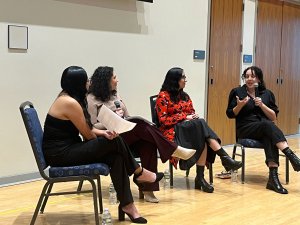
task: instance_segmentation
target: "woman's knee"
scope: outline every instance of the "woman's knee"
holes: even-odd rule
[[[267,120],[261,122],[262,126],[266,128],[273,127],[275,125],[274,122]]]
[[[262,121],[261,124],[262,124],[261,126],[261,130],[265,131],[266,132],[270,133],[270,131],[274,130],[274,128],[275,124],[271,121]]]
[[[107,139],[103,137],[97,137],[96,141],[97,147],[97,149],[104,149],[102,148],[111,149],[117,149],[118,143],[118,138],[120,137],[117,137],[111,140]]]
[[[203,123],[207,123],[206,122],[203,118],[199,118],[198,120]]]

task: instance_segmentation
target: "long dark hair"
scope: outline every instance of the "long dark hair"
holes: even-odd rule
[[[166,91],[169,93],[170,97],[171,100],[176,103],[180,101],[181,100],[188,101],[190,98],[188,94],[181,89],[179,91],[179,82],[183,77],[183,69],[178,67],[174,67],[169,70],[166,75],[162,87],[160,91]]]
[[[87,106],[86,95],[87,91],[86,86],[88,78],[87,75],[86,71],[82,68],[77,66],[70,66],[64,70],[61,79],[61,85],[62,91],[60,94],[66,93],[71,97],[73,98],[81,105],[86,121],[90,128],[92,128],[92,125],[90,119],[90,115],[87,110]]]
[[[258,89],[261,91],[266,89],[266,87],[263,76],[263,72],[262,71],[259,67],[255,66],[251,66],[247,68],[246,68],[243,73],[242,76],[243,79],[247,78],[246,77],[246,73],[249,69],[251,71],[252,75],[255,75],[259,80],[259,84]]]
[[[111,80],[113,76],[113,67],[104,66],[104,67],[101,66],[96,69],[93,74],[91,78],[91,82],[89,90],[89,93],[93,94],[96,98],[104,102],[109,101],[111,97],[111,95],[115,95],[116,94],[116,90],[111,90]]]

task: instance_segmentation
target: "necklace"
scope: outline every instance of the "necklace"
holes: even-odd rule
[[[247,94],[252,98],[254,99],[255,97],[255,93],[253,92],[254,93],[250,93],[247,89]]]

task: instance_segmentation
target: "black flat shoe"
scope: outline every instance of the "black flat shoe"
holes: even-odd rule
[[[119,221],[124,221],[125,219],[125,213],[128,216],[133,223],[142,224],[146,224],[147,222],[148,221],[144,218],[143,217],[133,218],[132,215],[129,214],[123,211],[122,207],[119,204]]]
[[[141,176],[143,172],[143,167],[142,170],[139,174],[134,174],[133,178],[133,182],[138,186],[139,186],[144,183],[154,183],[159,181],[164,177],[164,173],[160,172],[154,174],[156,174],[156,178],[155,181],[152,182],[148,181],[141,181],[136,179]]]
[[[288,193],[287,189],[283,188],[281,185],[279,186],[274,185],[272,182],[268,182],[266,188],[267,189],[272,190],[278,193],[283,194],[288,194]]]

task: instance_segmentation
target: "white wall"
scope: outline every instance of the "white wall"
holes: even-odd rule
[[[33,172],[37,170],[23,123],[18,108],[20,103],[26,100],[32,101],[37,109],[42,123],[50,105],[60,90],[59,83],[61,74],[64,68],[70,65],[78,65],[84,67],[90,75],[98,65],[109,65],[114,67],[119,79],[119,92],[125,100],[131,114],[139,114],[150,119],[149,96],[158,93],[167,70],[174,66],[179,66],[185,69],[188,80],[186,91],[191,95],[198,113],[203,116],[204,111],[206,72],[206,61],[192,61],[193,49],[205,50],[207,45],[208,0],[155,0],[153,4],[138,2],[132,0],[0,0],[0,94],[1,98],[0,131],[0,178]],[[26,25],[29,30],[29,49],[25,51],[13,51],[7,49],[7,24]]]
[[[255,37],[255,33],[256,13],[256,0],[244,0],[244,6],[243,27],[243,41],[242,39],[243,47],[243,54],[250,55],[252,55],[252,59],[254,63],[254,57],[255,51],[254,53]],[[248,67],[254,64],[252,63],[243,63],[242,61],[242,65],[241,72]],[[240,60],[243,61],[243,59]]]
[[[153,4],[138,2],[133,0],[0,0],[0,94],[2,103],[0,117],[0,178],[30,173],[37,170],[29,142],[18,108],[21,102],[28,100],[32,101],[37,109],[42,123],[50,105],[60,90],[59,82],[61,74],[64,68],[70,65],[78,65],[84,67],[90,75],[97,66],[104,65],[114,66],[119,80],[119,92],[124,99],[131,114],[143,115],[150,120],[149,96],[158,93],[167,70],[174,66],[179,66],[185,69],[188,80],[186,91],[191,95],[196,109],[201,116],[205,116],[206,88],[207,75],[206,70],[207,59],[200,61],[194,61],[192,57],[194,49],[206,50],[208,45],[207,35],[209,20],[209,0],[155,0]],[[29,26],[29,47],[28,51],[12,50],[7,49],[7,28],[8,24]],[[244,33],[243,40],[244,50],[243,54],[253,54],[255,0],[245,0],[244,25]],[[249,66],[242,64],[242,68]]]

